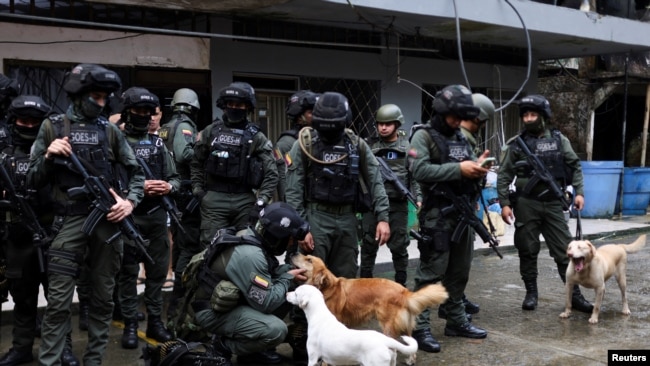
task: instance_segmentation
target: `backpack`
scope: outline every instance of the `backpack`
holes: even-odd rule
[[[163,343],[155,347],[150,345],[143,347],[141,359],[143,358],[146,366],[220,366],[232,364],[224,356],[217,352],[211,344],[196,342],[186,342],[179,339]]]

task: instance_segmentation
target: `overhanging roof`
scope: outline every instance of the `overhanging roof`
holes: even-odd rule
[[[406,35],[419,35],[453,41],[457,39],[456,20],[458,16],[460,27],[460,37],[464,44],[472,43],[522,49],[527,49],[527,41],[523,25],[528,29],[534,57],[542,60],[618,53],[650,51],[650,23],[539,3],[528,0],[295,0],[147,0],[91,0],[90,2],[113,4],[124,4],[169,9],[180,9],[222,15],[253,16],[301,23],[318,24],[356,29],[391,32]]]

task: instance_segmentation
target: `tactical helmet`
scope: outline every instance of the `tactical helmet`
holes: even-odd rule
[[[292,121],[295,120],[302,115],[305,111],[309,110],[313,110],[315,104],[318,99],[319,95],[309,90],[302,90],[297,92],[290,97],[286,107],[286,114]]]
[[[38,96],[28,95],[22,95],[13,99],[7,113],[10,119],[15,118],[32,118],[40,120],[44,119],[50,110],[50,106],[46,104],[42,98]]]
[[[319,97],[312,112],[312,125],[319,133],[338,132],[342,132],[351,119],[351,112],[347,98],[343,95],[337,92],[327,92]]]
[[[552,116],[552,114],[549,101],[544,97],[540,95],[528,95],[528,96],[521,98],[518,102],[520,117],[523,117],[523,114],[527,111],[533,111],[537,112],[542,115],[546,119],[550,119]]]
[[[377,123],[381,123],[398,122],[398,128],[404,124],[404,118],[400,108],[394,104],[385,104],[378,109],[376,113],[376,117],[375,119]]]
[[[79,64],[73,68],[68,75],[63,87],[66,92],[70,95],[78,95],[86,92],[95,91],[102,91],[108,93],[114,92],[121,88],[121,81],[119,77],[115,72],[98,65],[90,64]]]
[[[259,222],[262,228],[261,233],[265,245],[273,254],[278,255],[282,254],[286,250],[290,237],[299,240],[303,240],[310,230],[309,223],[302,218],[292,206],[284,202],[274,202],[261,210],[259,214]]]
[[[473,104],[471,91],[466,87],[462,85],[450,85],[437,92],[433,101],[433,108],[437,114],[444,116],[449,114],[453,114],[464,120],[472,120],[478,117],[481,110]]]
[[[219,96],[216,102],[217,107],[223,110],[226,108],[227,102],[230,100],[238,102],[242,102],[246,104],[249,111],[256,108],[256,101],[254,88],[249,84],[245,82],[232,82],[229,86],[222,88],[219,92]]]
[[[491,119],[495,112],[495,107],[492,101],[488,97],[483,94],[479,93],[473,93],[472,98],[473,104],[480,109],[480,112],[478,118],[481,122]]]
[[[4,102],[8,102],[11,99],[17,96],[19,92],[19,84],[17,80],[8,77],[0,73],[0,104],[4,104]]]
[[[176,107],[184,105],[189,106],[193,108],[200,109],[200,106],[198,96],[194,90],[187,88],[182,88],[177,90],[174,94],[172,99],[171,104],[172,109],[176,110]]]
[[[159,98],[154,94],[148,91],[147,89],[139,87],[131,87],[122,93],[121,102],[123,106],[123,110],[125,111],[131,108],[138,107],[142,107],[146,108],[150,110],[152,114],[155,113],[156,107],[160,106]]]

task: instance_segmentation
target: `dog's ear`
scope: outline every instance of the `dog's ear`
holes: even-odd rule
[[[304,296],[304,295],[300,297],[299,302],[299,307],[302,309],[306,308],[309,302],[309,296]]]
[[[596,252],[596,248],[590,241],[586,241],[584,242],[588,245],[590,258],[593,258],[595,256]]]

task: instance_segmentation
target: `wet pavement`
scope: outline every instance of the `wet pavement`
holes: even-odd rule
[[[560,319],[559,314],[564,310],[564,288],[553,261],[545,248],[540,254],[538,283],[540,295],[538,308],[534,311],[523,311],[521,305],[525,292],[518,271],[519,260],[512,245],[505,245],[500,248],[504,258],[500,259],[488,248],[476,250],[469,282],[466,292],[469,299],[479,304],[482,310],[474,316],[474,324],[489,331],[487,339],[479,340],[444,336],[444,320],[437,318],[434,310],[431,322],[432,335],[441,343],[442,351],[436,354],[418,352],[418,365],[571,365],[607,365],[607,350],[618,349],[650,350],[650,277],[647,264],[650,260],[650,243],[643,250],[628,256],[627,291],[631,315],[621,315],[621,299],[617,284],[613,278],[609,280],[598,324],[588,324],[588,314],[574,312],[569,319]],[[586,236],[597,246],[608,243],[631,243],[642,233],[650,232],[647,217],[640,217],[611,231],[600,231],[613,220],[593,224],[594,229],[583,227]],[[120,347],[121,323],[114,322],[110,334],[104,365],[114,366],[143,365],[139,350],[125,350]],[[5,310],[0,331],[0,352],[6,352],[11,346],[11,312]],[[78,317],[74,315],[73,348],[76,355],[81,358],[87,337],[77,329]],[[392,278],[391,265],[384,263],[377,265],[376,276]],[[290,365],[291,349],[283,343],[277,351],[288,358],[282,365]],[[413,258],[411,262],[408,285],[412,286],[412,279],[417,259]],[[582,288],[586,300],[593,301],[594,291]],[[146,322],[140,322],[140,331],[143,339]],[[405,357],[401,354],[397,359],[402,365]],[[38,339],[34,348],[34,356],[38,351]]]

